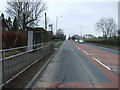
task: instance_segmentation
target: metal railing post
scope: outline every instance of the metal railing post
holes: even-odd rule
[[[3,49],[2,54],[2,84],[4,84],[5,86],[6,82],[5,77],[6,79],[5,70],[5,51]]]
[[[28,48],[26,46],[26,52],[27,50],[26,57],[26,67],[28,64]]]
[[[1,72],[2,72],[1,74],[2,78],[2,82],[0,82],[4,85],[5,85],[20,74],[22,70],[23,73],[24,69],[29,68],[30,65],[34,64],[35,60],[39,59],[40,58],[41,58],[47,54],[47,53],[52,52],[52,51],[54,47],[53,48],[53,43],[49,43],[49,45],[43,46],[40,45],[42,44],[39,44],[27,46],[20,47],[16,48],[6,49],[1,51],[2,55],[1,53],[2,58],[1,61],[2,59],[1,66],[1,70],[2,68]],[[26,48],[25,52],[21,51],[23,52],[18,53],[15,55],[8,56],[7,57],[8,53],[6,55],[6,51],[7,52],[11,51],[9,52],[16,50],[23,49]],[[38,47],[37,48],[33,50],[29,50],[29,47],[33,47],[34,46]],[[4,86],[3,87],[4,89]]]

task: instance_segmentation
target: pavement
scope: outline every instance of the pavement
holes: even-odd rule
[[[104,50],[99,49],[94,47],[88,46],[90,45],[76,43],[72,41],[65,41],[56,54],[51,60],[42,73],[38,76],[36,81],[33,83],[32,88],[118,88],[118,82],[119,76],[117,75],[118,73],[116,72],[118,68],[114,70],[110,67],[108,66],[112,64],[105,64],[101,61],[105,61],[101,59],[106,59],[106,61],[110,61],[111,63],[115,64],[115,68],[117,63],[118,66],[117,58],[118,60],[119,55],[108,52]]]

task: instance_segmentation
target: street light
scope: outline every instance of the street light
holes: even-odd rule
[[[57,15],[56,17],[56,31],[57,33],[58,21],[58,17]],[[60,17],[61,17],[63,16],[58,16]]]

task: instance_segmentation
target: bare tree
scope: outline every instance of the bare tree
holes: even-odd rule
[[[62,29],[58,29],[56,33],[56,35],[59,39],[64,40],[65,40],[66,37]]]
[[[118,36],[119,38],[120,36],[120,30],[119,28],[117,32]]]
[[[95,38],[95,36],[91,34],[87,34],[83,35],[85,38]]]
[[[19,2],[19,0],[14,0],[16,1],[12,0],[10,1],[12,2],[7,2],[8,6],[6,9],[7,9],[6,12],[10,14],[8,15],[14,16],[12,17],[17,17],[17,18],[19,22],[18,21],[19,27],[19,29],[26,30],[27,28],[27,27],[36,25],[36,22],[39,21],[39,17],[40,19],[42,12],[43,14],[43,11],[47,9],[46,4],[46,3],[41,0],[37,1],[38,0],[32,0],[32,3],[30,0],[26,0],[23,2]]]
[[[96,23],[96,30],[98,30],[102,31],[103,35],[103,37],[112,37],[114,33],[115,31],[116,33],[117,28],[116,30],[117,26],[114,19],[112,18],[102,18],[97,22]]]
[[[56,35],[63,35],[64,33],[62,29],[58,29],[56,33]]]

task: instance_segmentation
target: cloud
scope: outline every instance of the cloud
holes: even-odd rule
[[[60,18],[59,19],[59,27],[63,28],[65,33],[68,35],[68,34],[73,33],[80,33],[80,27],[81,25],[84,26],[83,30],[83,34],[90,33],[90,32],[96,35],[99,35],[95,30],[94,26],[97,21],[102,17],[111,17],[115,18],[115,19],[117,23],[117,16],[118,18],[117,9],[117,2],[77,2],[73,1],[75,2],[49,2],[48,5],[49,5],[48,12],[48,16],[51,17],[52,22],[55,22],[55,17],[57,16],[61,16],[61,15],[64,17]]]

